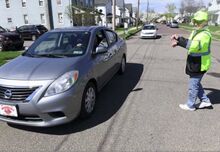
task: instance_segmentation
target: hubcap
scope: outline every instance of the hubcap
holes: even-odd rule
[[[32,37],[32,40],[36,40],[36,36],[34,34]]]
[[[94,89],[95,88],[92,87],[88,88],[88,89],[86,93],[85,102],[85,108],[88,113],[91,113],[93,111],[95,103],[96,98],[96,94]]]

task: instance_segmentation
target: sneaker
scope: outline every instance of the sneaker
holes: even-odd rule
[[[197,108],[191,108],[186,104],[180,104],[179,107],[184,110],[193,111],[197,110],[195,109]]]
[[[209,102],[203,102],[205,101],[201,102],[200,105],[196,108],[203,109],[201,108],[211,107],[213,105]]]

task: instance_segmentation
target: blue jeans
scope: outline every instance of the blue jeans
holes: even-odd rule
[[[195,102],[196,104],[197,96],[199,98],[201,102],[210,102],[209,98],[206,95],[202,86],[201,82],[203,75],[202,73],[202,75],[194,76],[190,76],[189,81],[188,95],[188,99],[187,104],[190,108],[194,108],[195,106]]]

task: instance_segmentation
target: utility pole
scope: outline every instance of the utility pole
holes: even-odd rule
[[[116,0],[112,0],[112,30],[116,31],[115,30],[116,22]]]
[[[147,25],[149,21],[149,0],[147,0]]]
[[[137,12],[137,16],[136,27],[138,30],[139,17],[139,11],[140,7],[139,9],[140,5],[140,0],[138,0]]]

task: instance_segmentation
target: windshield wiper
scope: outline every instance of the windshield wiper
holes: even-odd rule
[[[21,55],[31,57],[35,57],[35,55],[27,52],[25,52]]]
[[[39,57],[43,57],[54,58],[62,58],[67,56],[56,54],[38,54],[35,56]]]

